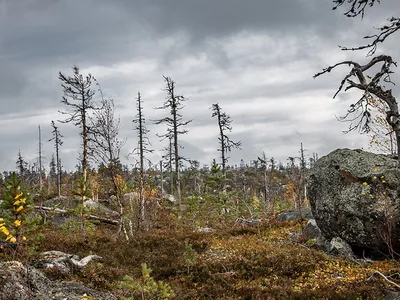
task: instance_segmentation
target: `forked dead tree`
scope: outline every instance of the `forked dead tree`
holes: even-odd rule
[[[66,105],[67,111],[59,111],[61,114],[69,116],[65,120],[59,121],[63,123],[69,123],[71,122],[76,126],[81,129],[82,147],[83,148],[81,161],[82,169],[82,185],[81,187],[82,201],[84,200],[87,192],[87,177],[88,155],[88,145],[89,123],[88,115],[90,111],[94,111],[99,109],[95,104],[93,99],[95,92],[92,87],[95,78],[90,74],[84,77],[77,66],[72,67],[73,72],[72,76],[67,76],[59,72],[59,77],[64,94],[61,103]]]
[[[53,137],[47,141],[54,141],[54,145],[56,152],[56,161],[54,165],[57,175],[57,183],[58,197],[62,196],[61,195],[61,162],[59,152],[60,152],[60,148],[63,143],[62,139],[61,139],[63,136],[59,131],[58,127],[56,126],[54,121],[52,119],[51,124],[51,125],[53,129],[52,133]]]
[[[240,141],[236,142],[232,141],[227,135],[227,132],[229,132],[233,129],[231,125],[232,121],[229,115],[222,111],[218,103],[216,104],[212,104],[212,117],[217,117],[219,132],[219,136],[218,138],[220,146],[218,150],[221,154],[221,159],[222,173],[224,177],[226,174],[226,164],[229,158],[227,154],[234,148],[240,149],[241,143]]]
[[[147,136],[148,130],[145,125],[145,120],[143,112],[143,102],[140,91],[137,98],[137,114],[133,122],[136,124],[135,129],[137,131],[138,141],[138,147],[132,151],[139,156],[139,200],[140,204],[139,209],[139,216],[137,220],[137,226],[139,230],[145,223],[145,167],[144,163],[145,159],[145,154],[154,152],[150,148],[149,150],[150,142]]]
[[[369,132],[371,123],[371,114],[369,110],[374,97],[381,99],[387,105],[386,120],[395,133],[398,149],[400,149],[400,118],[398,106],[396,99],[393,95],[392,90],[385,86],[389,84],[393,84],[389,76],[394,72],[391,69],[392,65],[397,66],[390,55],[380,55],[372,58],[370,61],[363,65],[350,60],[337,63],[314,75],[315,78],[323,74],[328,73],[340,66],[350,66],[351,70],[343,79],[340,84],[338,89],[334,95],[334,99],[342,90],[347,91],[354,88],[361,90],[363,93],[360,99],[356,102],[350,105],[348,112],[339,119],[350,121],[349,132],[359,128],[362,132]],[[377,71],[373,71],[379,68],[381,68]]]
[[[355,113],[359,113],[359,123],[355,124],[354,128],[360,128],[364,131],[370,131],[371,115],[368,110],[370,106],[377,108],[379,116],[372,119],[372,121],[386,119],[387,123],[392,130],[387,133],[391,139],[394,132],[397,146],[400,144],[399,137],[399,116],[397,103],[391,89],[387,89],[384,84],[392,83],[390,79],[391,72],[390,67],[396,64],[390,56],[386,55],[381,55],[372,58],[370,62],[364,65],[351,61],[345,61],[327,68],[322,72],[315,75],[314,78],[324,73],[329,72],[334,68],[340,65],[348,65],[353,68],[343,80],[335,96],[340,92],[344,85],[347,84],[345,90],[355,87],[363,91],[363,97],[357,102],[351,105],[348,113],[345,117],[349,117]],[[354,51],[368,49],[367,57],[375,54],[378,45],[384,43],[389,37],[400,29],[400,17],[390,17],[386,25],[376,28],[377,34],[368,35],[364,37],[368,42],[364,45],[353,47],[339,47],[343,50],[349,50]],[[355,17],[360,16],[363,18],[368,8],[380,3],[380,0],[333,0],[334,6],[334,10],[342,6],[346,8],[344,15],[348,17]],[[372,74],[366,74],[368,72],[380,66],[380,71]],[[352,76],[357,77],[357,82],[350,80]],[[356,114],[351,121],[358,119]],[[380,126],[385,125],[380,122]],[[351,124],[350,130],[353,129]],[[392,139],[389,143],[392,144]]]
[[[182,128],[191,122],[192,120],[187,121],[183,121],[183,116],[178,112],[184,108],[183,102],[187,100],[184,96],[176,94],[175,87],[175,82],[169,77],[163,76],[166,84],[165,90],[167,94],[166,100],[161,107],[158,107],[158,109],[170,109],[170,116],[160,119],[155,121],[155,124],[166,124],[168,128],[167,129],[167,133],[162,135],[157,135],[163,139],[170,138],[173,142],[173,158],[175,166],[174,171],[174,175],[176,194],[178,201],[180,207],[181,205],[180,173],[180,167],[181,161],[183,157],[179,155],[179,150],[180,146],[178,140],[179,135],[185,134],[189,131]]]

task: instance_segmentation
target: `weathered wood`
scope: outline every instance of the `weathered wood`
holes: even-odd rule
[[[88,215],[87,218],[93,220],[99,221],[103,223],[114,225],[118,225],[121,223],[118,221],[100,217],[93,215]],[[57,213],[72,214],[72,213],[65,210],[56,208],[39,206],[34,206],[35,210],[44,211],[48,211]]]

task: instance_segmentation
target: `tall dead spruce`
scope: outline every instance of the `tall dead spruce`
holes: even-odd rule
[[[175,167],[174,170],[174,185],[176,190],[176,194],[178,201],[179,206],[181,206],[181,199],[180,176],[180,163],[183,157],[179,155],[179,150],[180,146],[178,140],[178,135],[186,134],[188,130],[181,128],[193,121],[191,120],[187,121],[183,121],[182,115],[178,112],[184,108],[182,103],[187,100],[184,96],[176,94],[175,89],[175,82],[169,77],[163,76],[166,86],[165,90],[167,94],[166,99],[162,106],[156,109],[170,109],[170,116],[160,119],[155,121],[155,124],[167,124],[167,133],[162,135],[157,135],[163,139],[170,138],[173,145],[173,159]]]
[[[147,136],[148,130],[145,125],[145,120],[143,112],[143,105],[141,94],[139,91],[137,99],[137,113],[136,118],[132,121],[136,124],[135,129],[137,131],[138,141],[138,147],[132,151],[139,156],[139,200],[140,204],[139,211],[139,215],[137,219],[137,226],[139,230],[144,226],[145,222],[145,168],[144,164],[145,158],[145,154],[153,152],[150,148],[149,150],[150,142]]]
[[[82,202],[85,199],[87,191],[87,177],[88,155],[88,145],[89,125],[89,121],[88,117],[90,112],[100,109],[95,106],[93,98],[96,92],[92,89],[92,85],[94,82],[94,77],[90,74],[84,77],[77,66],[72,67],[73,72],[72,76],[67,76],[59,72],[59,77],[64,94],[61,103],[66,104],[67,111],[59,111],[61,114],[69,116],[65,120],[59,121],[63,123],[69,123],[71,122],[76,126],[81,129],[82,145],[82,156],[81,160],[82,170],[82,183],[81,187]]]
[[[226,172],[226,164],[229,158],[227,154],[234,148],[240,149],[241,143],[240,141],[236,142],[232,141],[227,135],[227,131],[231,132],[232,128],[231,124],[232,121],[229,115],[224,112],[222,112],[221,107],[217,104],[212,104],[212,117],[217,117],[219,132],[219,136],[218,138],[220,146],[218,150],[221,154],[221,159],[222,173],[225,178]]]
[[[342,80],[337,91],[333,97],[335,98],[342,90],[347,91],[354,88],[361,90],[363,93],[359,100],[352,104],[347,112],[340,120],[350,122],[349,128],[347,132],[358,129],[362,132],[369,132],[372,120],[370,110],[374,98],[380,99],[386,105],[386,120],[395,133],[398,152],[397,155],[399,158],[400,144],[400,118],[398,105],[396,99],[388,85],[394,84],[391,80],[390,76],[393,72],[391,68],[397,65],[389,55],[374,55],[379,44],[384,42],[388,37],[400,29],[400,17],[392,17],[388,19],[389,23],[377,29],[378,33],[373,35],[366,36],[367,44],[356,47],[339,47],[343,50],[349,50],[354,51],[358,50],[369,49],[368,53],[369,61],[363,64],[350,60],[340,62],[326,68],[313,76],[315,78],[323,74],[328,73],[340,66],[347,66],[351,68],[347,74]],[[377,0],[334,0],[335,9],[343,5],[349,5],[349,9],[344,14],[349,17],[364,16],[365,10],[380,2]]]
[[[60,151],[60,147],[62,146],[63,142],[61,139],[63,136],[59,131],[58,127],[56,126],[54,121],[52,119],[51,124],[52,128],[53,128],[52,132],[53,136],[49,141],[54,141],[54,145],[56,153],[56,160],[55,165],[57,174],[57,183],[58,197],[62,196],[61,195],[61,162],[59,153]]]

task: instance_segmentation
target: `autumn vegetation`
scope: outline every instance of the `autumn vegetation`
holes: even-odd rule
[[[103,261],[66,275],[49,269],[45,274],[52,279],[78,281],[96,289],[110,291],[121,299],[384,299],[388,289],[398,288],[400,265],[397,252],[379,261],[361,257],[354,259],[330,256],[313,241],[302,237],[302,231],[307,221],[302,214],[302,208],[308,206],[306,185],[308,172],[318,158],[318,154],[308,152],[299,141],[299,151],[282,163],[264,153],[250,161],[234,165],[229,163],[229,153],[246,147],[239,141],[232,141],[229,136],[234,122],[218,103],[211,105],[210,121],[214,121],[219,145],[214,159],[203,166],[197,161],[182,156],[180,142],[184,135],[190,134],[186,127],[192,120],[185,120],[183,103],[190,100],[179,94],[179,84],[167,76],[163,77],[165,100],[159,107],[165,114],[160,120],[146,120],[143,106],[146,96],[138,92],[136,100],[136,113],[132,114],[133,127],[138,143],[129,156],[134,162],[131,166],[123,164],[120,157],[126,139],[119,136],[120,121],[116,111],[115,100],[104,95],[97,78],[90,74],[85,75],[74,65],[71,75],[58,73],[64,95],[61,101],[65,109],[60,111],[60,124],[70,123],[80,129],[81,147],[76,170],[66,171],[62,165],[63,129],[55,122],[51,121],[52,135],[47,141],[54,143],[55,150],[48,171],[43,168],[40,151],[38,163],[31,165],[26,162],[21,148],[16,158],[16,172],[4,171],[1,178],[0,259],[5,260],[20,260],[27,264],[44,251],[56,250],[83,256],[94,254],[101,256]],[[395,97],[379,85],[391,72],[394,63],[390,56],[378,56],[363,65],[352,61],[340,62],[322,70],[315,78],[342,66],[352,67],[336,92],[353,88],[363,91],[362,97],[351,106],[347,116],[359,113],[356,123],[351,123],[349,130],[360,128],[367,132],[373,127],[371,144],[394,155],[400,142],[400,118]],[[157,135],[165,146],[161,161],[151,162],[147,156],[153,150],[147,135],[146,121],[165,126],[165,131]],[[377,3],[373,0],[335,0],[335,9],[347,3],[351,6],[345,15],[352,17],[364,14],[365,9]],[[119,216],[113,219],[106,214],[87,207],[89,200],[104,204]],[[276,219],[279,213],[289,210],[300,212],[298,220],[281,222]],[[69,205],[61,212],[66,216],[59,224],[53,220],[60,212],[54,199],[63,201]],[[373,51],[381,41],[379,36],[368,45]],[[363,74],[377,66],[382,67],[377,74]],[[384,177],[375,179],[385,184]],[[390,279],[379,274],[393,275]]]
[[[29,197],[23,191],[29,189],[38,193],[29,207],[37,205],[58,194],[56,179],[50,184],[51,188],[41,193],[19,179],[13,173],[2,191],[8,205],[5,209],[10,212],[3,225],[17,240],[12,241],[3,234],[3,240],[8,240],[10,247],[4,245],[0,255],[3,260],[17,259],[28,263],[44,251],[55,250],[86,256],[93,253],[104,258],[101,263],[92,263],[82,270],[60,275],[56,270],[47,270],[46,275],[55,280],[69,280],[82,282],[96,289],[110,291],[122,299],[202,299],[383,299],[387,290],[394,287],[380,277],[373,275],[377,270],[384,274],[395,274],[400,271],[400,264],[395,260],[353,260],[329,255],[315,245],[315,241],[302,239],[301,233],[307,221],[300,219],[296,221],[280,222],[275,219],[280,212],[308,205],[303,192],[302,174],[306,174],[310,164],[304,169],[295,161],[289,160],[288,164],[271,167],[270,163],[228,167],[224,181],[221,169],[215,161],[208,169],[186,168],[182,170],[182,196],[181,209],[178,204],[162,200],[155,183],[161,170],[151,169],[146,170],[146,184],[144,188],[146,227],[134,227],[131,235],[128,221],[122,231],[118,226],[91,220],[87,216],[94,212],[79,209],[81,196],[72,197],[73,191],[67,186],[78,186],[80,178],[78,171],[63,175],[63,195],[70,195],[76,202],[76,210],[70,210],[71,215],[77,215],[59,226],[50,221],[57,211],[40,215],[24,209]],[[140,170],[123,170],[116,181],[121,193],[136,192],[140,189]],[[99,180],[98,199],[107,198],[114,190],[114,182],[110,177],[102,176],[103,168],[88,171],[89,178]],[[130,203],[123,203],[124,220],[142,220],[142,214],[130,214]],[[261,220],[254,225],[245,224],[240,220]],[[268,183],[267,198],[263,196],[265,179]],[[136,210],[142,203],[137,197]],[[44,178],[44,185],[48,184],[49,178]],[[193,183],[200,182],[200,189]],[[123,230],[127,231],[127,240]],[[227,182],[230,187],[223,187]]]

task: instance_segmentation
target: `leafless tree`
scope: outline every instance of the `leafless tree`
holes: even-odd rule
[[[145,158],[145,154],[153,152],[150,148],[149,150],[150,142],[147,136],[148,130],[145,125],[145,120],[143,112],[143,101],[140,92],[138,92],[137,103],[137,113],[136,118],[132,121],[136,124],[135,128],[139,140],[138,143],[138,147],[132,152],[137,154],[139,157],[139,203],[140,201],[138,224],[138,230],[145,222],[145,199],[144,195],[145,177],[145,168],[144,164]]]
[[[165,90],[167,94],[166,99],[162,106],[157,109],[170,109],[170,116],[160,119],[155,121],[155,124],[167,124],[167,133],[162,135],[157,135],[163,139],[166,138],[171,138],[173,141],[173,150],[175,167],[174,171],[175,175],[175,182],[176,194],[178,201],[180,207],[181,204],[180,172],[180,163],[183,157],[179,155],[179,147],[178,136],[189,132],[185,129],[181,129],[193,120],[183,121],[182,115],[178,112],[184,108],[182,103],[187,100],[184,96],[176,94],[175,89],[175,82],[169,77],[163,76],[166,86]]]
[[[267,158],[265,153],[263,150],[262,157],[258,157],[258,160],[261,164],[261,168],[263,171],[263,192],[264,200],[267,204],[268,194],[268,185],[267,166]]]
[[[386,120],[395,133],[398,150],[400,146],[400,118],[398,106],[396,99],[392,94],[392,90],[387,88],[386,85],[392,83],[389,75],[393,73],[391,67],[396,64],[389,55],[380,55],[372,58],[370,61],[363,65],[353,61],[343,61],[324,69],[323,71],[313,76],[315,78],[323,74],[331,72],[335,68],[339,66],[346,65],[352,67],[350,71],[341,82],[339,87],[334,95],[334,99],[342,90],[347,91],[353,88],[360,89],[363,93],[360,99],[351,105],[347,113],[340,120],[351,122],[349,128],[346,132],[352,131],[358,129],[362,132],[369,132],[370,128],[371,120],[370,106],[375,97],[380,99],[387,105]],[[377,73],[372,71],[377,67],[381,67]],[[370,70],[371,75],[367,74]]]
[[[40,191],[42,190],[43,186],[43,178],[42,158],[43,158],[42,153],[42,149],[41,132],[41,128],[39,124],[38,127],[38,165],[39,183],[39,187]]]
[[[342,61],[326,68],[322,71],[314,75],[315,78],[323,74],[328,73],[340,66],[349,66],[351,69],[342,80],[337,91],[334,95],[334,99],[342,90],[347,91],[354,88],[361,90],[363,92],[361,98],[356,102],[351,104],[347,113],[338,119],[351,122],[349,128],[346,132],[358,129],[362,132],[369,132],[372,120],[370,109],[373,102],[377,99],[383,102],[386,107],[386,120],[395,134],[398,148],[400,144],[400,118],[398,106],[396,99],[388,85],[394,84],[391,80],[390,76],[393,72],[391,68],[397,65],[389,55],[379,55],[372,57],[366,64],[361,64],[351,60]],[[364,37],[372,41],[365,45],[349,48],[345,47],[341,47],[342,50],[356,50],[369,49],[368,56],[374,55],[377,48],[378,44],[383,42],[400,28],[400,19],[396,17],[389,18],[389,24],[377,29],[380,33]],[[344,5],[350,5],[350,8],[346,11],[345,15],[349,17],[354,17],[359,15],[364,16],[366,8],[380,2],[379,0],[334,0],[335,5],[334,9]]]
[[[374,55],[377,49],[378,45],[384,42],[387,38],[400,29],[400,17],[391,17],[387,19],[388,23],[383,26],[376,28],[378,33],[370,35],[363,37],[369,41],[362,46],[350,47],[339,47],[343,50],[358,50],[369,49],[368,55]],[[332,9],[336,9],[341,6],[347,6],[347,9],[344,14],[348,17],[356,17],[360,15],[364,17],[367,8],[373,6],[377,3],[380,3],[380,0],[334,0],[335,7]]]
[[[119,139],[120,118],[115,116],[115,107],[113,99],[105,99],[103,98],[101,102],[101,109],[94,111],[93,117],[90,118],[90,129],[88,133],[88,152],[91,158],[100,163],[106,166],[110,177],[113,183],[115,194],[118,194],[118,188],[114,178],[117,175],[119,162],[120,153],[121,149],[125,143],[125,141]]]
[[[368,7],[372,7],[375,3],[380,3],[380,0],[332,0],[335,5],[332,10],[336,10],[339,7],[343,5],[348,6],[348,10],[345,13],[346,16],[351,17],[355,17],[360,15],[363,17],[365,13],[365,9]]]
[[[229,115],[224,112],[222,112],[221,107],[217,104],[212,104],[212,117],[217,117],[218,122],[219,134],[218,140],[219,140],[220,147],[218,150],[221,154],[221,159],[222,173],[224,177],[226,174],[226,164],[229,158],[227,155],[227,153],[231,152],[232,148],[240,149],[241,143],[240,141],[236,142],[232,141],[225,132],[233,130],[231,125],[232,121]]]
[[[82,168],[82,184],[81,188],[82,200],[85,199],[87,191],[87,178],[88,156],[88,135],[90,130],[89,125],[89,114],[91,111],[95,111],[99,109],[95,104],[93,98],[96,92],[91,88],[94,82],[94,78],[90,73],[84,77],[77,66],[72,67],[73,72],[72,76],[67,76],[59,72],[59,77],[64,94],[61,102],[67,106],[67,111],[58,111],[64,115],[68,115],[68,118],[59,122],[66,123],[73,122],[74,125],[81,129],[82,145],[83,149],[81,162]]]
[[[52,119],[51,124],[53,131],[52,130],[53,137],[48,141],[54,141],[54,145],[56,152],[56,161],[55,165],[57,172],[57,183],[58,197],[62,196],[61,195],[61,162],[59,152],[60,152],[60,148],[63,143],[64,142],[60,139],[63,137],[58,128],[55,124],[55,123]]]

